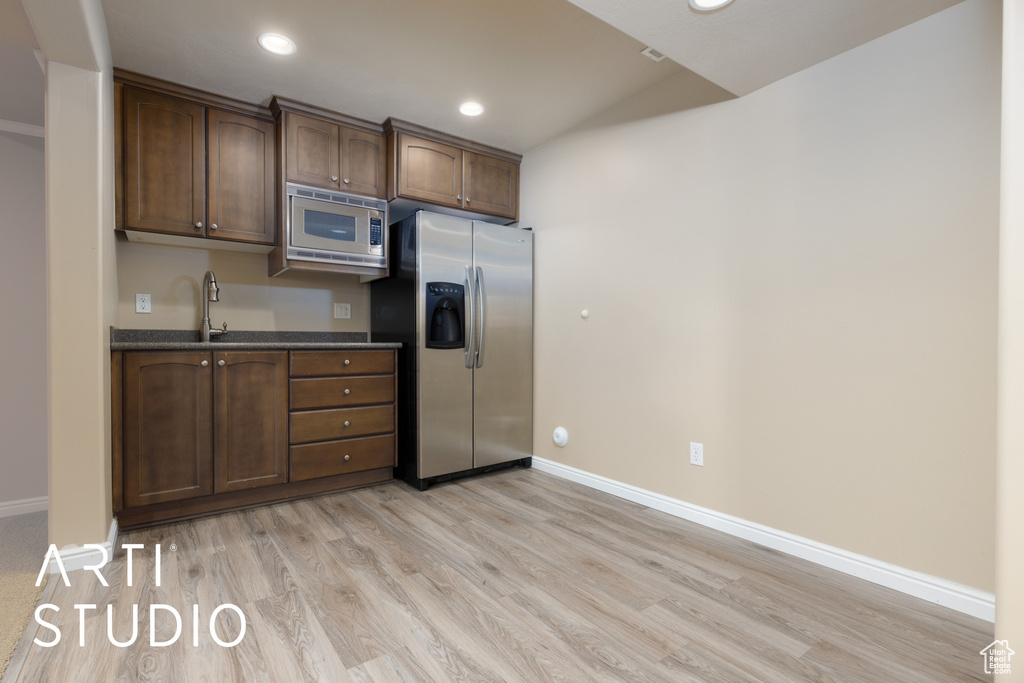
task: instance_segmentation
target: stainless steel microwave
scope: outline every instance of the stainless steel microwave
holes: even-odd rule
[[[336,192],[289,183],[286,187],[288,205],[287,216],[287,255],[288,259],[381,269],[387,269],[387,203],[383,200]]]

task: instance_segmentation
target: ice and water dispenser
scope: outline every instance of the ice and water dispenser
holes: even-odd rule
[[[464,348],[465,325],[464,286],[459,284],[443,282],[426,282],[425,320],[427,324],[427,331],[425,343],[426,348],[449,349],[459,349]]]

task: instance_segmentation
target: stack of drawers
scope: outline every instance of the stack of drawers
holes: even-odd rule
[[[396,382],[395,353],[391,351],[333,351],[292,351],[290,363],[290,482],[395,466],[396,462]]]

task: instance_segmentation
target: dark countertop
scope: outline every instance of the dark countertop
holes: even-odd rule
[[[111,327],[111,351],[142,350],[200,350],[317,349],[401,349],[401,343],[374,343],[367,341],[369,335],[365,332],[231,331],[217,336],[215,341],[201,342],[198,330],[154,330],[122,329]]]

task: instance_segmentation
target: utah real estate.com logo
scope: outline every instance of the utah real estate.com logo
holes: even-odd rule
[[[1016,653],[1010,648],[1007,640],[996,640],[979,652],[984,658],[984,674],[1011,674],[1011,657]]]

